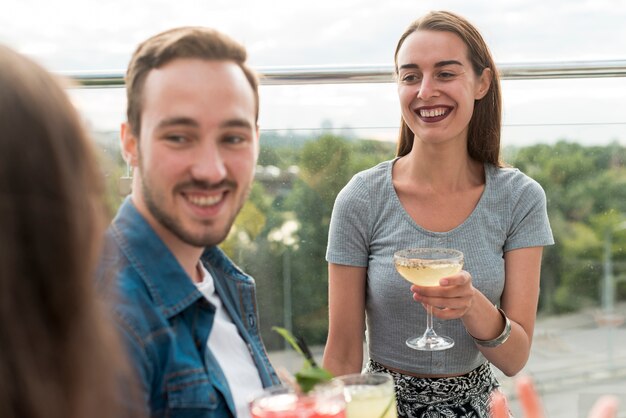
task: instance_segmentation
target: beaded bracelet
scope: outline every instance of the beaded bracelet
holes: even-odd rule
[[[472,337],[475,343],[481,346],[491,348],[497,347],[503,344],[509,337],[511,333],[511,323],[509,319],[501,308],[497,308],[500,313],[505,321],[505,326],[501,334],[497,337],[493,339],[489,340],[482,340]]]

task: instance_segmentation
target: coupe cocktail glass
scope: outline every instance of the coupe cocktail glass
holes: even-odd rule
[[[397,410],[394,384],[393,379],[390,375],[382,373],[366,373],[362,374],[351,374],[334,378],[343,382],[345,395],[347,403],[346,414],[347,418],[397,418]]]
[[[457,250],[441,248],[413,248],[399,251],[394,254],[394,264],[400,275],[411,283],[421,286],[439,286],[439,279],[459,273],[463,266],[463,253]],[[405,343],[410,347],[417,350],[430,351],[437,351],[451,348],[454,344],[453,338],[443,336],[438,336],[433,329],[432,305],[427,305],[427,325],[426,330],[422,336],[409,338]]]

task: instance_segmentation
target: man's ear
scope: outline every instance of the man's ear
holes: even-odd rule
[[[122,123],[120,131],[121,147],[122,155],[125,161],[132,167],[138,167],[138,153],[139,141],[133,133],[131,128],[127,121],[126,123]]]
[[[260,127],[258,123],[257,122],[256,126],[257,148],[257,160],[260,152]]]
[[[492,70],[489,68],[485,68],[482,73],[479,79],[478,87],[475,96],[475,100],[480,100],[486,95],[489,90],[493,76]]]

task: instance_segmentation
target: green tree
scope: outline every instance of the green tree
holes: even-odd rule
[[[597,304],[602,277],[602,248],[607,223],[615,223],[615,216],[620,217],[626,212],[626,173],[624,165],[626,158],[626,150],[616,143],[603,147],[586,147],[580,144],[562,141],[553,145],[539,144],[510,152],[512,165],[516,166],[539,182],[546,192],[548,203],[548,212],[557,245],[545,249],[542,270],[540,309],[546,313],[576,310],[581,307]],[[616,240],[615,255],[618,259],[624,255],[619,250],[623,237]]]
[[[309,341],[317,343],[325,341],[328,323],[327,315],[327,270],[325,255],[329,222],[335,197],[351,177],[351,147],[347,140],[328,134],[312,142],[306,144],[303,149],[300,161],[300,177],[296,183],[286,203],[301,224],[297,234],[299,245],[292,255],[292,297],[298,303],[294,305],[294,328]]]

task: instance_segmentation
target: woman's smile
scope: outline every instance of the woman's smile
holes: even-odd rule
[[[448,117],[454,108],[451,106],[423,106],[415,109],[415,112],[420,119],[425,122],[429,123],[433,123],[438,122]]]

